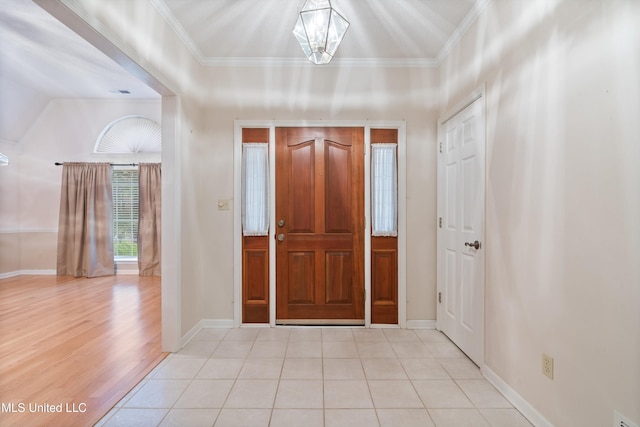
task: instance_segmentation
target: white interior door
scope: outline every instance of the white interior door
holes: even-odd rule
[[[484,248],[485,146],[485,121],[483,107],[484,98],[479,98],[442,124],[439,130],[438,185],[438,254],[437,277],[438,288],[437,327],[444,333],[480,367],[484,360]]]

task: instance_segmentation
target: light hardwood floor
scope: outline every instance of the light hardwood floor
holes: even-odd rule
[[[160,278],[121,275],[90,279],[82,278],[47,276],[21,276],[0,280],[0,381],[0,426],[90,426],[96,422],[167,355],[161,352],[161,305]]]

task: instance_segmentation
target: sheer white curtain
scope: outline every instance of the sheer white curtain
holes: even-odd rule
[[[372,189],[372,236],[397,236],[397,175],[396,156],[397,144],[383,143],[385,144],[372,144],[372,179],[371,183]]]
[[[244,143],[243,147],[242,170],[242,213],[243,235],[248,236],[261,236],[268,235],[269,219],[269,180],[268,157],[268,144],[264,143]]]

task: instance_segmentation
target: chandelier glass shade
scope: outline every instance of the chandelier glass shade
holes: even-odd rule
[[[349,22],[331,6],[330,0],[306,0],[300,12],[296,23],[293,32],[301,46],[306,57],[315,64],[326,64],[330,62],[333,57],[349,26]]]

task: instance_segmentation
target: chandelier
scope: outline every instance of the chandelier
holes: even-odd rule
[[[332,7],[330,0],[306,0],[300,12],[296,23],[293,32],[308,59],[315,64],[326,64],[330,62],[333,57],[349,26],[349,22]]]

